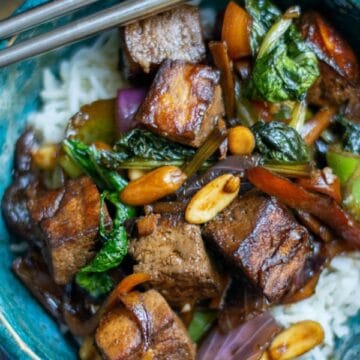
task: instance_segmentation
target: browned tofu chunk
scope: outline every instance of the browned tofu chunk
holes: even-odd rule
[[[39,224],[40,230],[44,242],[43,251],[51,273],[56,283],[62,285],[67,284],[78,271],[82,267],[93,257],[98,237],[98,232],[100,217],[100,195],[94,183],[87,176],[79,179],[69,181],[63,189],[45,192],[36,198],[30,201],[28,205],[33,220]],[[111,221],[107,214],[107,224]]]
[[[134,360],[147,358],[152,359],[191,360],[195,359],[195,347],[187,334],[185,327],[160,294],[154,290],[150,290],[144,293],[134,292],[127,295],[122,298],[124,306],[115,308],[105,315],[101,320],[96,332],[95,338],[96,344],[104,358],[108,360]]]
[[[198,8],[191,6],[185,5],[162,13],[131,24],[124,27],[121,32],[123,63],[126,75],[130,77],[135,75],[141,71],[148,73],[158,67],[165,59],[176,60],[182,60],[195,63],[200,62],[205,58],[206,51],[203,39],[199,12]]]
[[[166,61],[159,70],[149,91],[135,118],[138,124],[154,132],[171,140],[190,146],[199,147],[217,124],[224,111],[219,83],[219,72],[206,65],[196,65],[179,61]]]
[[[342,106],[345,114],[351,120],[358,122],[360,121],[360,104],[359,100],[360,96],[360,86],[355,87],[350,84],[347,80],[338,74],[328,65],[320,61],[319,63],[320,76],[319,77],[309,90],[308,95],[308,100],[311,104],[322,107],[327,106]]]
[[[236,200],[216,218],[205,225],[203,232],[204,236],[214,243],[224,256],[233,264],[241,269],[247,276],[263,293],[271,301],[278,301],[290,291],[294,291],[292,284],[304,267],[306,261],[311,254],[310,241],[310,236],[306,228],[298,224],[290,212],[275,199],[253,192]]]
[[[137,262],[134,268],[135,272],[147,272],[151,277],[150,285],[162,293],[165,298],[172,303],[182,304],[199,299],[211,298],[219,295],[222,289],[222,283],[221,278],[211,261],[206,251],[199,226],[188,224],[177,216],[150,215],[138,221],[138,230],[140,234],[140,238],[131,240],[129,248],[129,252]],[[151,230],[149,223],[154,223]]]

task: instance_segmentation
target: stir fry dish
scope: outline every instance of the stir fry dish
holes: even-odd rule
[[[350,256],[360,249],[360,67],[354,51],[333,25],[317,11],[302,11],[297,5],[283,10],[267,0],[228,2],[206,30],[200,8],[190,5],[183,5],[119,29],[120,72],[127,84],[119,87],[116,98],[99,100],[83,106],[68,120],[62,141],[50,142],[30,125],[16,143],[13,179],[2,200],[2,212],[8,228],[15,238],[28,243],[27,251],[13,262],[13,271],[45,309],[79,341],[81,359],[257,360],[277,360],[294,359],[323,344],[326,332],[318,319],[310,316],[287,327],[278,322],[273,309],[297,303],[314,296],[320,278],[333,259],[340,254]]]

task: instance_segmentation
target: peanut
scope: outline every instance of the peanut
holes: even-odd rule
[[[130,181],[133,181],[138,179],[144,175],[148,173],[148,171],[139,169],[129,169],[128,172],[128,177]]]
[[[79,350],[79,358],[82,360],[101,360],[101,357],[96,348],[94,344],[94,338],[93,336],[90,336],[86,337],[82,345]]]
[[[224,187],[224,190],[225,192],[230,194],[233,193],[239,189],[240,185],[240,178],[235,176],[233,176],[227,181]]]
[[[52,144],[48,145],[44,145],[32,153],[32,158],[34,162],[35,165],[39,168],[43,170],[50,170],[54,168],[56,166],[57,162],[57,153],[58,149],[56,145]]]
[[[262,355],[260,359],[258,360],[270,360],[269,356],[267,351],[265,351]]]
[[[324,338],[324,332],[320,324],[314,321],[306,320],[307,321],[302,321],[295,324],[286,329],[277,335],[270,346],[268,350],[271,360],[288,360],[296,358],[312,349],[323,342]]]
[[[255,147],[255,138],[253,134],[250,129],[244,126],[237,126],[230,129],[228,133],[228,144],[230,152],[235,155],[244,155],[251,154]]]
[[[166,196],[171,194],[181,187],[187,176],[178,167],[172,166],[163,166],[148,173],[136,180],[130,182],[120,194],[120,198],[125,204],[136,206],[148,205]]]
[[[233,201],[238,194],[240,187],[240,179],[231,174],[226,174],[218,177],[206,185],[196,193],[190,201],[186,209],[185,216],[186,221],[193,224],[202,224],[207,222],[213,218]]]

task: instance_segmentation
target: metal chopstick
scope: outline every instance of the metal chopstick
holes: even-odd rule
[[[46,4],[7,19],[0,22],[0,39],[4,39],[41,24],[45,22],[74,11],[80,8],[100,0],[55,0]]]
[[[60,47],[83,39],[107,29],[114,28],[134,21],[147,16],[163,11],[186,1],[183,0],[129,0],[91,15],[49,32],[25,41],[0,51],[0,68],[28,58]]]

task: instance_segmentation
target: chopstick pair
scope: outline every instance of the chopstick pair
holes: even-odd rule
[[[169,9],[181,3],[185,2],[185,0],[128,0],[118,4],[46,33],[40,35],[4,49],[0,51],[0,68],[11,64],[46,52],[86,38],[105,30],[111,29]],[[49,3],[7,20],[0,22],[0,39],[17,34],[23,31],[55,18],[69,13],[100,0],[57,0]]]

